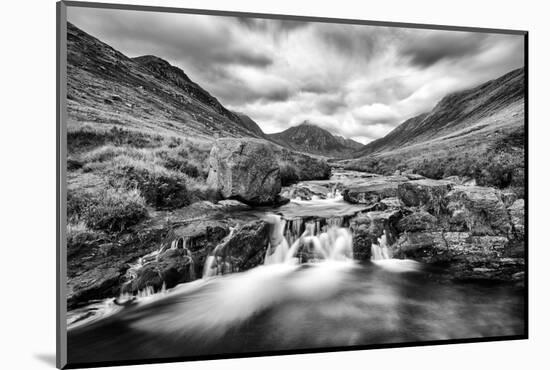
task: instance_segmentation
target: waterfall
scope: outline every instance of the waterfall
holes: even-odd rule
[[[340,190],[337,185],[333,185],[330,190],[327,194],[327,199],[333,199],[338,200],[343,199],[343,197]]]
[[[386,260],[391,259],[390,251],[389,251],[387,243],[387,234],[385,229],[383,234],[378,240],[378,244],[372,243],[371,248],[371,260],[374,261]]]
[[[305,249],[305,253],[314,256],[314,260],[353,260],[352,236],[351,232],[346,228],[339,227],[343,222],[343,218],[339,217],[327,220],[327,226],[322,228],[319,220],[312,221],[304,223],[304,231],[299,234],[302,229],[303,222],[301,219],[297,220],[291,220],[290,225],[285,231],[285,227],[286,221],[277,215],[269,215],[265,220],[272,225],[271,230],[270,241],[264,262],[265,265],[285,263],[296,264],[299,260],[296,256],[299,250]]]
[[[378,244],[372,242],[371,249],[371,262],[388,271],[395,273],[415,272],[421,270],[421,264],[413,260],[405,259],[396,259],[392,258],[391,251],[388,245],[387,233],[385,229],[383,235],[378,240]]]
[[[236,227],[230,227],[230,231],[228,235],[216,246],[210,255],[206,258],[203,270],[203,278],[207,278],[223,274],[224,271],[232,271],[232,267],[227,265],[224,257],[225,253],[224,249],[229,242],[233,236],[236,229]]]
[[[138,276],[141,269],[150,264],[158,262],[160,257],[167,251],[180,249],[190,261],[190,275],[193,280],[195,277],[193,253],[187,248],[188,238],[177,238],[168,243],[163,243],[158,249],[138,258],[135,262],[130,264],[125,274],[126,281],[123,285],[121,291],[121,295],[117,300],[121,302],[125,302],[131,299],[132,296],[127,293],[127,289]],[[137,293],[137,297],[145,297],[155,293],[153,287],[147,287]],[[167,290],[164,282],[160,292]]]

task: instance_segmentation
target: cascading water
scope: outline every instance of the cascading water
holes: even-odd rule
[[[223,274],[224,270],[227,271],[232,271],[231,267],[227,268],[226,264],[227,264],[222,254],[223,250],[226,246],[228,242],[233,236],[236,229],[235,227],[230,227],[230,233],[223,239],[221,243],[216,246],[211,254],[206,258],[203,270],[203,279]]]
[[[388,237],[387,232],[385,229],[382,236],[378,240],[378,244],[374,243],[371,244],[371,262],[388,271],[399,273],[419,271],[421,268],[421,264],[413,260],[405,259],[394,259],[391,255],[391,250],[388,244]]]
[[[135,263],[131,264],[127,270],[125,276],[126,281],[121,290],[122,291],[121,295],[115,303],[123,302],[127,299],[132,299],[133,296],[127,293],[128,288],[137,277],[144,267],[152,263],[157,263],[164,253],[169,250],[176,250],[181,249],[189,260],[190,274],[193,279],[195,275],[193,266],[194,262],[192,253],[187,246],[187,238],[176,238],[168,244],[163,244],[160,248],[149,253],[137,259]],[[155,293],[155,290],[151,287],[146,287],[137,293],[137,297],[143,297],[151,295]],[[166,289],[165,283],[164,282],[160,292]]]
[[[285,237],[285,226],[287,222],[277,215],[268,215],[265,220],[272,225],[272,229],[270,241],[264,262],[267,265],[279,263],[298,263],[296,256],[299,250],[304,248],[321,260],[352,260],[353,256],[352,243],[352,236],[349,229],[339,228],[335,225],[341,225],[342,219],[337,217],[331,222],[327,222],[327,226],[321,232],[320,221],[314,221],[305,224],[305,229],[302,234],[298,236],[298,232],[301,230],[302,220],[294,221],[291,228],[287,230],[287,237]],[[289,240],[293,243],[289,245]]]
[[[144,358],[167,358],[247,352],[376,344],[522,334],[524,328],[522,293],[509,288],[470,284],[464,287],[442,282],[424,273],[418,262],[392,258],[388,235],[384,233],[371,247],[371,262],[353,262],[353,237],[347,226],[350,216],[364,209],[364,205],[353,205],[345,202],[335,187],[326,198],[308,201],[294,200],[276,210],[280,215],[262,213],[260,217],[270,224],[269,243],[263,264],[243,272],[233,272],[225,259],[228,242],[234,234],[234,230],[215,247],[204,265],[204,278],[155,293],[147,288],[136,296],[127,295],[99,302],[70,313],[68,338],[70,362],[126,360]],[[162,248],[139,259],[127,272],[130,278],[146,265],[161,257],[164,252]],[[169,248],[187,248],[185,240],[179,240]]]
[[[374,261],[387,260],[391,258],[387,243],[387,233],[385,229],[384,232],[382,236],[378,239],[378,244],[372,243],[371,248],[371,260]]]

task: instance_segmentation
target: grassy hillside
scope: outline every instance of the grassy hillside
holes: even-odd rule
[[[68,48],[67,84],[68,120],[67,124],[68,166],[68,229],[69,249],[82,245],[83,240],[102,241],[106,235],[123,232],[149,219],[158,212],[177,209],[201,200],[217,201],[220,195],[206,185],[209,153],[216,137],[266,137],[255,122],[243,114],[230,112],[215,98],[188,77],[182,70],[155,56],[128,57],[69,23],[67,34]],[[292,181],[326,174],[321,171],[316,175],[311,169],[325,169],[318,160],[295,153],[273,144],[283,169],[291,165],[296,169],[285,177],[285,181]]]
[[[360,153],[360,157],[341,163],[347,168],[388,174],[397,171],[411,171],[436,179],[452,176],[457,176],[475,179],[478,184],[512,189],[522,196],[524,177],[524,92],[523,69],[518,69],[499,78],[472,89],[448,95],[430,112],[407,120],[386,136],[367,145]]]

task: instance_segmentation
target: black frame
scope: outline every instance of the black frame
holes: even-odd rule
[[[56,365],[59,369],[165,363],[255,357],[332,352],[439,345],[504,341],[528,339],[529,327],[529,261],[528,252],[529,227],[528,223],[529,195],[528,139],[529,135],[528,114],[529,106],[528,91],[528,31],[522,30],[483,28],[427,24],[332,18],[305,16],[243,12],[167,7],[75,1],[63,1],[56,2],[56,37],[57,41],[56,82],[56,200],[57,204],[56,215],[56,259],[57,263],[56,280]],[[66,125],[67,120],[66,99],[66,25],[67,21],[66,10],[67,6],[74,7],[193,14],[223,16],[231,16],[300,21],[425,29],[520,35],[524,37],[524,72],[525,93],[524,123],[525,137],[524,141],[525,195],[525,257],[524,334],[520,335],[409,342],[305,349],[234,353],[179,357],[160,359],[146,359],[122,361],[104,361],[92,363],[67,363],[66,316],[67,309],[66,298],[67,247],[66,242],[66,152],[67,148]]]

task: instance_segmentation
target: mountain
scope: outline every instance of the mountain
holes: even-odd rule
[[[524,108],[525,79],[524,68],[519,68],[500,77],[472,88],[447,95],[429,112],[408,119],[385,136],[368,144],[355,153],[355,158],[341,163],[347,168],[380,173],[392,173],[396,170],[407,170],[416,172],[432,178],[439,178],[456,175],[475,179],[478,184],[502,187],[512,187],[523,188],[525,132]]]
[[[291,127],[282,132],[268,135],[275,142],[294,150],[312,154],[342,158],[350,155],[357,147],[356,142],[348,143],[346,139],[334,136],[328,131],[306,121],[299,125]]]
[[[524,86],[524,69],[520,68],[510,72],[499,78],[487,82],[474,88],[447,95],[429,112],[408,119],[384,137],[367,144],[357,154],[364,155],[380,152],[385,152],[418,143],[427,142],[439,138],[443,138],[453,133],[468,134],[462,130],[476,127],[474,132],[492,125],[485,121],[490,116],[498,113],[517,102],[523,102]],[[485,122],[484,126],[477,126],[481,122]]]
[[[346,147],[350,148],[354,150],[359,150],[363,148],[364,144],[358,142],[352,139],[345,138],[341,136],[335,135],[333,135],[338,142],[339,142]]]
[[[265,139],[269,139],[268,135],[265,134],[258,125],[255,121],[245,114],[240,112],[234,112],[239,118],[242,125],[245,128],[251,132]]]
[[[67,27],[67,68],[69,119],[76,121],[116,121],[125,126],[140,129],[158,130],[164,132],[206,137],[210,138],[216,135],[225,136],[266,138],[261,129],[248,117],[236,114],[225,108],[217,99],[188,77],[183,70],[158,57],[149,55],[130,58],[68,22]]]

